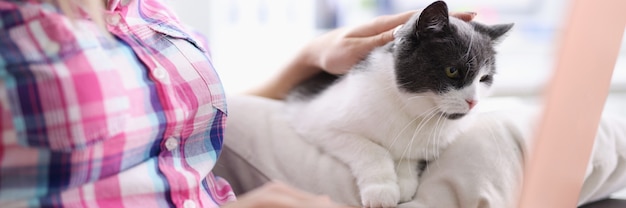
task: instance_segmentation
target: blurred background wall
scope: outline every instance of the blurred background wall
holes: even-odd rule
[[[169,2],[177,11],[182,21],[204,33],[209,39],[215,65],[222,79],[227,93],[237,93],[256,86],[280,69],[307,41],[319,34],[337,27],[354,25],[371,20],[374,16],[423,8],[432,2],[423,0],[187,0]],[[475,20],[488,24],[507,23],[514,22],[515,26],[506,39],[498,47],[498,72],[494,86],[494,96],[534,97],[540,93],[543,86],[550,77],[553,66],[554,54],[558,46],[558,38],[568,6],[568,0],[552,0],[548,1],[536,0],[446,0],[451,11],[473,11],[479,13]],[[626,41],[623,41],[620,55],[614,74],[612,84],[612,93],[607,104],[608,110],[626,115]]]

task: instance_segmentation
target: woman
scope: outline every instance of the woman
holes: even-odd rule
[[[227,181],[213,175],[211,171],[221,151],[227,109],[221,84],[213,66],[208,48],[201,37],[182,25],[171,10],[158,0],[60,1],[18,1],[0,1],[1,26],[0,39],[0,129],[2,136],[0,147],[0,207],[76,206],[81,207],[218,207],[236,200]],[[343,73],[375,47],[382,45],[393,39],[392,29],[407,20],[413,12],[381,17],[355,28],[335,30],[316,39],[288,64],[276,78],[249,93],[256,95],[280,99],[291,87],[322,69],[334,73]],[[340,206],[325,197],[302,192],[279,183],[270,183],[229,205],[236,207],[291,207],[296,206],[325,207]],[[467,13],[456,15],[469,21],[474,15]],[[319,47],[318,41],[325,43],[325,47]]]

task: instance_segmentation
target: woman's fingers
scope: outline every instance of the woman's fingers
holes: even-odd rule
[[[334,208],[346,208],[346,206],[340,205],[334,202],[327,196],[315,195],[289,186],[280,182],[273,181],[266,184],[259,188],[241,196],[238,200],[223,207],[252,208],[261,207],[284,208],[298,207],[311,208],[323,207]]]
[[[356,27],[351,30],[347,33],[347,36],[354,37],[366,37],[376,35],[393,29],[409,20],[410,17],[417,12],[419,12],[415,10],[402,13],[391,15],[386,15],[377,17],[371,21],[362,25]],[[451,13],[451,16],[461,19],[465,21],[470,21],[476,16],[476,12],[459,12],[455,13]]]
[[[274,189],[275,192],[280,193],[284,195],[290,196],[292,198],[299,200],[308,200],[313,199],[317,196],[316,195],[296,189],[288,185],[278,181],[272,181],[267,186],[270,188]]]
[[[394,36],[393,32],[398,26],[406,22],[416,11],[411,11],[403,13],[395,15],[381,16],[368,23],[356,27],[347,32],[346,36],[358,38],[359,37],[365,38],[365,41],[359,46],[356,48],[363,49],[370,49],[376,47],[381,46],[393,40]],[[476,12],[463,12],[459,13],[452,13],[451,16],[458,18],[464,21],[470,21],[476,16]]]
[[[392,29],[396,27],[401,24],[405,23],[411,16],[418,11],[410,11],[406,12],[392,15],[386,15],[377,17],[373,20],[351,29],[346,35],[350,37],[367,37],[379,34]]]
[[[461,12],[459,13],[451,13],[450,17],[451,16],[455,17],[467,22],[471,21],[477,14],[478,13],[472,12]]]
[[[395,28],[394,28],[373,36],[363,38],[363,41],[356,47],[357,51],[362,51],[367,52],[371,50],[376,47],[382,46],[393,40],[394,40],[394,36],[393,31],[394,33]]]
[[[361,29],[365,30],[367,27],[380,29],[385,28],[386,30],[371,35],[365,36],[361,36],[366,39],[357,48],[357,50],[362,49],[366,50],[385,45],[387,43],[394,39],[394,30],[400,25],[406,21],[399,22],[400,19],[405,18],[405,15],[409,15],[407,19],[416,11],[410,11],[412,12],[403,13],[397,16],[392,19],[375,20],[369,24],[363,25],[357,29]],[[470,21],[476,16],[476,12],[465,12],[461,13],[452,13],[451,16],[458,18],[464,21]],[[356,33],[359,34],[366,34],[364,33]],[[353,34],[356,31],[352,31]],[[379,24],[377,26],[374,24]]]

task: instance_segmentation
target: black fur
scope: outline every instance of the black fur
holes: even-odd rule
[[[495,51],[493,47],[512,26],[512,24],[489,26],[474,22],[467,23],[467,28],[460,27],[450,22],[447,5],[442,1],[437,1],[425,8],[419,16],[417,14],[408,21],[396,35],[396,41],[383,46],[386,52],[393,54],[395,62],[396,83],[400,89],[410,93],[418,93],[430,91],[438,94],[442,94],[452,89],[460,89],[470,84],[475,78],[479,69],[483,67],[490,71],[487,76],[481,77],[481,83],[488,85],[492,84],[495,71]],[[298,100],[310,100],[341,78],[323,71],[295,88],[289,95],[290,99],[294,98]],[[458,78],[448,78],[445,71],[445,67],[454,67],[461,73]],[[369,62],[367,58],[351,69],[351,73],[357,72],[361,70],[367,70]],[[464,115],[449,115],[453,117],[461,117]],[[472,30],[466,31],[468,27]]]
[[[450,23],[447,6],[442,0],[429,5],[420,15],[418,19],[407,23],[401,37],[401,42],[396,47],[394,53],[396,64],[397,83],[400,89],[413,93],[419,93],[429,91],[440,94],[444,93],[452,89],[460,89],[472,83],[481,67],[489,69],[489,74],[481,79],[484,84],[491,85],[493,80],[492,76],[495,72],[495,51],[493,47],[494,43],[511,28],[512,24],[506,25],[488,26],[471,21],[469,29],[473,27],[473,31],[461,31],[465,29]],[[455,67],[460,73],[459,78],[448,78],[445,72],[445,67]]]
[[[330,86],[335,82],[340,79],[340,76],[331,74],[324,71],[323,71],[306,80],[294,88],[289,94],[289,99],[293,99],[303,101],[310,100]]]

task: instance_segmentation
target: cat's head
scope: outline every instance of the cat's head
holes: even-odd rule
[[[482,97],[486,96],[493,82],[495,71],[495,54],[494,45],[512,28],[513,24],[506,24],[489,26],[474,22],[466,22],[453,17],[449,17],[447,5],[442,1],[437,1],[427,7],[419,14],[414,15],[404,26],[397,31],[393,49],[395,65],[395,78],[399,89],[406,99],[420,100],[430,102],[433,109],[450,119],[458,119],[467,114]]]

